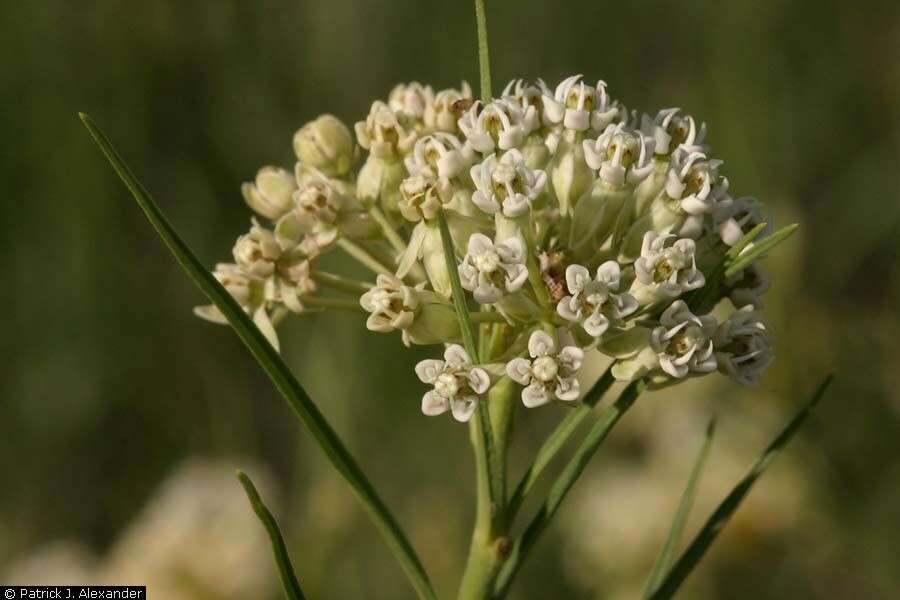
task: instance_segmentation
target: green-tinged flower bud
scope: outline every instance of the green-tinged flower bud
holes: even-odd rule
[[[403,339],[406,344],[430,345],[457,341],[461,339],[458,320],[454,308],[444,303],[428,303],[423,305],[420,311],[412,323],[403,333]]]
[[[275,220],[293,208],[292,196],[297,187],[293,174],[284,169],[268,166],[259,170],[254,182],[242,184],[241,189],[243,197],[250,208],[255,212],[268,219]]]
[[[352,135],[344,123],[334,116],[329,114],[325,114],[306,124],[294,134],[293,147],[298,158],[302,163],[315,167],[328,176],[341,176],[346,174],[351,168],[354,158],[354,145]]]
[[[672,200],[664,192],[657,195],[657,197],[651,204],[648,212],[634,222],[625,234],[618,260],[623,263],[630,263],[637,259],[640,255],[645,234],[652,231],[658,232],[667,231],[679,231],[687,218],[687,214],[681,210],[679,201]]]
[[[397,330],[403,331],[403,340],[405,344],[433,344],[457,340],[459,336],[458,322],[453,308],[432,292],[423,289],[424,283],[414,287],[405,285],[397,276],[378,275],[376,286],[360,296],[360,306],[370,314],[366,323],[368,330],[385,333]]]
[[[398,211],[398,203],[401,198],[400,191],[400,184],[408,174],[401,160],[384,160],[370,155],[360,171],[356,184],[357,198],[367,206],[379,201],[384,210],[394,212]]]
[[[668,156],[663,158],[656,156],[653,161],[653,170],[644,180],[639,183],[634,192],[635,200],[635,217],[638,219],[646,214],[653,200],[661,193],[664,188],[669,167],[669,160]]]
[[[561,215],[565,216],[570,214],[578,201],[590,188],[595,175],[585,162],[584,153],[580,137],[573,132],[567,131],[559,146],[556,156],[550,161],[549,172],[551,183],[559,204]]]
[[[526,166],[532,170],[545,170],[550,160],[550,152],[542,135],[538,133],[531,133],[526,140],[521,150],[524,157]]]

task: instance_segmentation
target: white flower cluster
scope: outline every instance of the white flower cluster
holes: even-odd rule
[[[718,370],[743,384],[755,384],[773,357],[768,331],[759,314],[759,295],[769,286],[754,263],[725,278],[723,264],[731,246],[752,247],[743,238],[766,219],[762,204],[751,198],[732,199],[721,161],[711,157],[704,125],[674,107],[643,116],[612,99],[603,80],[591,85],[576,74],[552,89],[542,82],[511,81],[498,98],[486,103],[473,99],[469,86],[438,91],[419,83],[397,85],[386,100],[374,102],[367,117],[355,124],[355,133],[329,114],[302,127],[294,137],[295,169],[265,167],[242,189],[247,205],[270,225],[256,223],[234,244],[234,263],[219,265],[214,274],[275,344],[274,322],[286,314],[333,307],[365,311],[370,331],[400,331],[405,344],[445,344],[445,359],[424,361],[415,369],[421,380],[434,386],[422,400],[425,414],[450,413],[465,421],[497,378],[506,376],[523,386],[522,398],[526,407],[579,398],[577,373],[587,352],[601,352],[615,359],[613,374],[623,381],[643,377],[657,387]],[[451,297],[457,275],[484,340],[479,358],[465,352]],[[373,284],[318,271],[317,257],[338,247],[378,276]],[[458,274],[449,272],[440,218],[448,223]],[[721,323],[709,313],[724,300],[733,313]],[[198,315],[222,323],[222,316],[214,307],[199,307]],[[355,294],[352,302],[321,293],[325,290]]]

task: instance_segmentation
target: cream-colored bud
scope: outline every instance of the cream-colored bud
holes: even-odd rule
[[[284,169],[268,166],[259,170],[253,183],[244,183],[241,188],[242,194],[249,207],[258,214],[269,219],[275,220],[293,208],[292,195],[297,188],[293,174]]]
[[[353,164],[354,154],[354,142],[350,131],[344,123],[331,114],[324,114],[305,125],[295,133],[293,140],[293,148],[298,158],[302,163],[315,167],[328,176],[341,176],[347,173]]]

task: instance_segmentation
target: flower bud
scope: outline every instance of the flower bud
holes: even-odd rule
[[[333,176],[343,176],[351,169],[354,157],[354,145],[352,136],[346,125],[333,115],[325,114],[310,122],[305,125],[295,133],[293,140],[294,151],[301,162],[316,168],[326,175]]]
[[[271,276],[275,270],[275,264],[282,254],[282,249],[271,231],[260,226],[254,218],[250,232],[238,238],[233,248],[233,254],[236,264],[249,275],[259,278],[265,278]]]
[[[406,176],[406,169],[401,161],[391,161],[378,158],[374,155],[370,155],[359,173],[356,186],[357,198],[364,204],[368,206],[378,201],[385,210],[394,212],[398,210],[398,203],[400,199],[400,184]]]
[[[293,206],[292,195],[297,188],[294,175],[284,169],[273,167],[263,167],[258,172],[254,183],[244,183],[241,187],[242,194],[249,207],[258,214],[269,219],[274,220],[291,210]]]
[[[576,203],[590,188],[595,177],[585,161],[583,147],[577,137],[567,135],[561,141],[555,157],[550,163],[549,170],[549,177],[560,207],[560,214],[565,216],[571,213]]]

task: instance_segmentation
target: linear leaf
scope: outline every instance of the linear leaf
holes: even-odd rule
[[[592,411],[598,402],[615,381],[610,366],[586,394],[581,403],[575,408],[571,409],[541,446],[532,464],[523,476],[513,493],[508,504],[507,513],[507,518],[511,521],[515,516],[527,496],[544,471],[559,453],[574,433]]]
[[[745,248],[745,251],[734,259],[727,267],[725,273],[725,277],[730,277],[750,265],[753,261],[769,252],[776,246],[788,238],[796,232],[799,227],[796,223],[785,227],[773,233],[751,247]]]
[[[507,593],[512,580],[528,553],[554,516],[565,497],[599,447],[620,418],[631,406],[647,385],[642,379],[631,383],[624,389],[615,403],[602,411],[599,418],[590,430],[568,464],[552,486],[546,500],[521,535],[514,543],[507,559],[501,568],[494,585],[494,597],[503,597]]]
[[[650,600],[663,600],[672,598],[686,578],[696,566],[748,493],[754,484],[809,416],[824,394],[833,379],[833,374],[825,378],[809,401],[770,444],[745,476],[719,505],[678,560],[654,593],[649,596]]]
[[[733,246],[726,252],[726,257],[731,260],[736,259],[745,248],[751,243],[764,231],[768,224],[764,222],[763,223],[759,223],[746,234]]]
[[[304,600],[305,598],[294,571],[282,534],[274,517],[262,500],[251,479],[243,472],[238,470],[236,474],[247,496],[254,511],[268,533],[285,595],[288,600]]]
[[[198,288],[216,305],[306,428],[312,435],[331,463],[346,481],[382,535],[421,598],[434,599],[435,595],[421,562],[402,530],[357,463],[275,350],[232,297],[204,267],[177,233],[144,187],[137,179],[105,135],[87,114],[80,113],[80,117],[96,142],[174,257]]]
[[[695,498],[700,476],[704,467],[715,431],[716,422],[714,417],[708,425],[703,443],[695,461],[670,529],[668,536],[660,550],[647,581],[644,598],[650,596],[657,588],[670,567]]]

